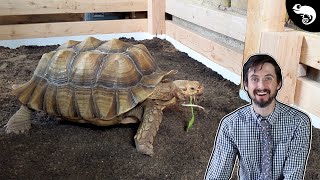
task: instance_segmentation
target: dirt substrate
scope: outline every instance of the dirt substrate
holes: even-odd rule
[[[191,115],[190,108],[173,108],[165,110],[162,124],[156,137],[154,145],[155,155],[151,157],[137,153],[133,139],[139,124],[105,127],[98,127],[90,125],[70,123],[55,117],[49,116],[44,113],[33,113],[32,128],[28,133],[16,135],[4,133],[3,127],[9,119],[19,108],[19,102],[10,93],[12,84],[18,84],[28,81],[31,77],[43,53],[53,50],[58,46],[25,46],[14,49],[0,47],[0,125],[2,129],[0,135],[0,179],[131,179],[186,179],[191,180],[202,179],[211,153],[217,128],[222,117],[246,103],[238,97],[239,87],[225,79],[200,63],[192,59],[185,53],[178,51],[168,41],[156,39],[137,41],[133,39],[123,39],[128,42],[145,44],[163,70],[177,69],[179,72],[174,79],[183,79],[196,80],[204,84],[205,91],[198,104],[206,108],[205,112],[197,110],[195,114],[196,119],[194,126],[189,132],[185,132],[185,127]],[[320,179],[320,130],[313,128],[313,141],[306,172],[306,180]]]

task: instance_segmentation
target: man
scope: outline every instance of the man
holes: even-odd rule
[[[277,101],[276,96],[278,91],[282,85],[282,80],[281,69],[275,60],[271,56],[264,54],[257,54],[250,57],[243,67],[243,84],[251,100],[250,104],[240,108],[224,117],[220,124],[219,130],[216,136],[215,146],[209,162],[205,176],[205,179],[212,179],[222,180],[231,178],[230,177],[237,157],[239,161],[239,168],[238,175],[240,180],[273,180],[283,179],[298,180],[303,179],[307,159],[309,153],[311,137],[311,125],[309,117],[300,111]]]

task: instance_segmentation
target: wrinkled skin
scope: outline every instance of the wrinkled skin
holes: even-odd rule
[[[195,99],[199,96],[202,95],[204,87],[200,83],[196,81],[180,80],[175,81],[166,83],[160,83],[156,88],[153,94],[142,104],[144,107],[144,113],[142,121],[134,138],[137,150],[141,153],[153,156],[153,142],[162,120],[162,114],[163,116],[162,110],[169,106],[171,106],[179,102],[183,102],[187,100],[191,97]]]

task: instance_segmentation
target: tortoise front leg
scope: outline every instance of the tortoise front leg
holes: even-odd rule
[[[134,138],[137,150],[141,153],[152,156],[154,152],[153,151],[153,145],[154,139],[159,128],[162,118],[163,115],[162,110],[164,106],[157,105],[156,103],[148,103],[150,104],[146,106],[144,113],[142,121],[137,131],[137,133]]]
[[[31,127],[31,116],[32,112],[27,106],[23,105],[22,105],[18,111],[11,117],[5,126],[5,131],[8,133],[12,133],[10,132],[17,133],[24,132],[29,130]]]

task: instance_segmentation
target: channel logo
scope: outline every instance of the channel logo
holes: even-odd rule
[[[295,25],[302,29],[306,31],[315,32],[320,32],[320,17],[317,18],[317,14],[320,16],[320,4],[319,0],[287,0],[286,2],[286,6],[289,17],[293,22]]]

